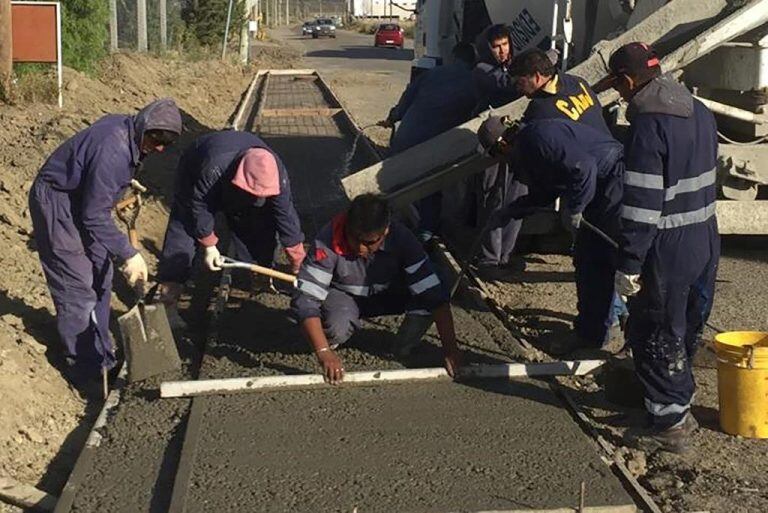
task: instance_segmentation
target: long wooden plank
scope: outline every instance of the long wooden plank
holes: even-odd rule
[[[526,509],[504,510],[483,511],[473,512],[474,513],[583,513],[637,513],[637,508],[633,505],[625,505],[621,506],[586,506],[583,508],[567,508],[545,509]]]
[[[464,159],[463,165],[454,167],[449,174],[440,176],[443,183],[454,182],[467,174],[463,166],[473,165],[477,170],[476,160],[481,157],[474,155],[477,145],[476,132],[487,113],[480,116],[427,141],[343,179],[342,184],[349,198],[365,193],[378,193],[394,196],[405,186],[429,177],[434,173]],[[676,27],[686,27],[691,31],[719,14],[728,5],[728,1],[676,0],[666,4],[645,20],[616,38],[596,45],[596,50],[590,57],[569,71],[594,84],[607,74],[606,64],[612,51],[631,41],[642,41],[655,43]],[[527,104],[527,99],[521,99],[494,110],[494,114],[507,115],[517,119],[521,117]],[[408,193],[417,199],[425,196],[432,192],[426,181],[423,188],[411,188]]]
[[[168,513],[182,513],[186,511],[188,491],[190,480],[194,467],[203,419],[207,405],[208,397],[198,397],[193,399],[192,405],[185,430],[181,454],[175,477]]]
[[[210,394],[224,394],[230,392],[235,392],[330,386],[326,384],[322,374],[303,374],[301,375],[290,375],[251,377],[188,381],[171,381],[161,383],[160,394],[161,398],[186,397]],[[489,379],[565,375],[583,375],[593,371],[605,363],[601,360],[586,360],[582,361],[563,361],[559,362],[482,365],[462,368],[459,372],[459,378],[478,378]],[[445,368],[434,368],[350,372],[345,374],[344,384],[359,384],[390,383],[425,380],[449,379]]]
[[[36,511],[52,511],[55,507],[57,498],[32,486],[17,481],[8,477],[0,477],[0,501],[22,508],[32,509]]]

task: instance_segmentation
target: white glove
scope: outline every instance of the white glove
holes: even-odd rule
[[[583,218],[583,214],[581,213],[574,213],[576,214],[571,214],[569,219],[570,225],[573,230],[578,230],[581,224]]]
[[[126,260],[124,265],[122,271],[128,283],[131,287],[135,286],[138,281],[148,281],[148,269],[145,261],[138,251],[136,254]]]
[[[221,269],[222,258],[220,253],[216,246],[214,245],[205,247],[204,260],[206,265],[209,270],[214,271],[220,271]]]
[[[623,297],[634,296],[641,290],[640,280],[640,275],[628,275],[620,271],[616,271],[614,280],[615,290],[617,293]]]

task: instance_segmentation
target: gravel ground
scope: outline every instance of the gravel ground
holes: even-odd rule
[[[695,373],[698,388],[692,412],[702,426],[692,438],[692,452],[684,456],[663,453],[641,454],[637,451],[627,451],[627,460],[664,511],[759,512],[768,511],[768,444],[763,440],[751,440],[724,434],[719,428],[716,361],[711,349],[704,347],[697,356]],[[511,273],[502,281],[487,284],[495,300],[502,305],[531,343],[545,350],[551,341],[567,332],[575,315],[575,289],[570,258],[564,255],[530,254],[525,256],[527,267],[524,273]],[[724,238],[711,325],[724,330],[768,330],[768,255],[765,238]],[[566,380],[576,399],[595,420],[601,433],[618,446],[627,423],[641,420],[643,413],[641,409],[617,405],[608,401],[605,392],[592,382]],[[711,339],[716,332],[709,328],[704,336]]]

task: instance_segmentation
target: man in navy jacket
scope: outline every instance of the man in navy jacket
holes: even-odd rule
[[[492,152],[501,153],[515,168],[519,179],[528,186],[528,193],[500,212],[498,222],[503,224],[511,218],[519,219],[533,212],[539,207],[550,205],[560,196],[568,211],[573,228],[578,229],[583,218],[615,239],[619,231],[618,220],[621,201],[624,166],[622,160],[623,152],[621,144],[605,131],[597,130],[585,124],[563,119],[545,119],[509,126],[500,117],[491,117],[481,125],[478,134],[481,144]],[[598,349],[608,341],[614,290],[613,277],[616,266],[616,251],[609,243],[591,230],[584,228],[577,231],[574,260],[576,275],[578,315],[573,325],[582,345]],[[556,347],[553,352],[563,352],[577,347]]]
[[[109,321],[113,268],[112,259],[123,263],[123,272],[131,286],[147,278],[147,266],[139,251],[130,244],[128,237],[115,226],[112,216],[113,207],[129,185],[143,157],[151,153],[161,151],[178,137],[182,129],[180,112],[172,99],[162,99],[151,103],[135,115],[106,115],[59,146],[43,165],[30,191],[29,202],[37,249],[56,310],[57,327],[70,371],[69,378],[78,386],[83,385],[103,369],[111,369],[116,362],[109,332]]]
[[[387,119],[378,124],[385,127],[392,127],[396,121],[400,124],[390,144],[390,152],[395,153],[401,152],[466,122],[470,117],[476,103],[471,72],[475,61],[475,51],[473,46],[467,43],[458,43],[452,51],[453,62],[438,66],[419,75],[411,82],[403,93],[397,105],[391,109]],[[416,205],[420,217],[418,230],[420,239],[425,242],[438,232],[441,210],[442,194],[437,192],[419,201]]]
[[[290,262],[293,272],[297,273],[305,254],[303,246],[304,237],[293,201],[288,174],[278,156],[258,137],[251,133],[232,130],[224,130],[200,136],[183,154],[178,165],[174,202],[166,231],[157,279],[163,284],[167,301],[172,303],[180,291],[181,286],[190,276],[197,245],[201,247],[206,266],[211,270],[220,270],[221,256],[214,227],[216,212],[223,212],[233,235],[236,257],[269,267],[273,265],[276,242],[278,238]]]
[[[649,425],[629,432],[630,440],[644,445],[649,442],[664,449],[681,452],[687,448],[687,438],[697,425],[690,412],[695,389],[692,364],[704,325],[711,309],[720,245],[715,212],[716,201],[717,128],[713,114],[683,86],[667,75],[662,75],[659,61],[652,49],[643,43],[630,43],[617,50],[608,61],[611,74],[608,82],[628,102],[627,117],[630,122],[630,131],[625,147],[627,170],[625,174],[619,263],[615,278],[617,291],[631,297],[627,339],[632,348],[638,375],[644,386]]]
[[[511,75],[517,77],[516,83],[519,93],[529,98],[530,102],[524,113],[523,122],[529,122],[542,119],[562,119],[581,123],[612,137],[604,118],[599,100],[590,86],[580,77],[562,72],[558,73],[549,53],[536,48],[523,51],[514,58],[510,71]],[[577,242],[580,247],[576,248],[575,259],[588,258],[594,253],[602,253],[605,241],[591,233],[577,233]],[[615,293],[608,321],[611,326],[618,327],[621,318],[626,318],[627,312],[626,305],[619,295]],[[592,284],[601,290],[608,286],[600,281],[605,278],[612,282],[613,278],[602,274],[586,277],[582,281],[585,298],[591,295],[589,288]],[[564,338],[563,352],[574,342],[583,342],[579,340],[568,340]],[[584,271],[593,268],[589,266],[579,266],[577,261],[576,268]],[[587,345],[594,345],[593,341],[587,341]]]

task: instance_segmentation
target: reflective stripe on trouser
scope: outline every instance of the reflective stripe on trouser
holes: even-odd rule
[[[165,234],[161,258],[158,268],[158,281],[166,282],[184,283],[190,278],[197,247],[193,234],[191,214],[176,202],[172,208]],[[274,222],[264,218],[262,212],[249,217],[247,212],[235,214],[227,214],[226,219],[230,229],[235,250],[234,258],[254,263],[271,268],[274,260],[274,254],[277,243]],[[219,247],[219,250],[226,255],[226,248]]]
[[[527,186],[515,180],[513,174],[506,164],[501,163],[476,174],[477,229],[482,229],[489,218],[496,211],[509,205],[519,198],[527,194]],[[522,220],[513,219],[504,226],[490,230],[482,245],[478,261],[479,265],[501,265],[509,263],[522,225]]]
[[[642,288],[637,296],[629,300],[630,315],[627,326],[627,338],[632,348],[637,374],[643,385],[648,411],[656,427],[664,429],[674,426],[683,419],[690,406],[695,389],[692,362],[700,340],[700,336],[711,306],[719,254],[719,239],[715,221],[687,229],[687,233],[657,237],[648,253],[641,277]],[[687,251],[679,251],[682,246]]]
[[[36,180],[30,193],[29,204],[37,250],[56,311],[57,329],[67,357],[74,359],[77,376],[85,379],[97,375],[102,367],[111,369],[115,364],[114,352],[109,332],[110,307],[113,266],[104,247],[94,243],[85,246],[72,215],[69,197],[66,193],[52,190],[42,180]]]
[[[356,329],[360,328],[362,319],[388,315],[395,315],[410,312],[420,315],[430,311],[418,298],[411,295],[403,288],[390,289],[383,293],[367,297],[353,296],[332,286],[321,308],[322,322],[328,342],[333,345],[343,344],[350,338]]]

